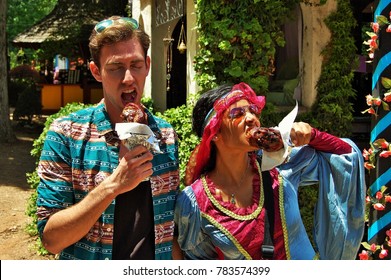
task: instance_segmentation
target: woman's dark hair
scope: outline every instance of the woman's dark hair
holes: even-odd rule
[[[213,107],[214,102],[231,91],[233,85],[227,84],[223,85],[203,93],[200,97],[195,106],[193,110],[192,117],[192,126],[193,130],[197,135],[197,136],[201,138],[203,133],[203,125],[206,117],[209,112]]]
[[[202,94],[193,109],[192,120],[192,126],[193,130],[197,135],[198,137],[202,138],[204,126],[204,122],[207,115],[212,108],[213,108],[214,102],[230,92],[233,85],[226,84],[210,90]],[[216,161],[216,148],[212,140],[209,160],[202,172],[207,172],[214,169]]]

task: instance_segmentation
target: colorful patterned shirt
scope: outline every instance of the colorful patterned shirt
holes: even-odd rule
[[[47,221],[51,215],[80,201],[93,189],[112,173],[119,163],[119,139],[105,109],[104,103],[101,102],[95,106],[73,113],[68,116],[56,119],[52,124],[47,134],[38,167],[39,180],[37,204],[38,228],[41,237]],[[153,174],[150,178],[152,192],[154,219],[155,243],[155,259],[171,259],[174,224],[173,220],[175,201],[179,186],[178,138],[174,130],[170,124],[147,111],[148,119],[148,125],[155,134],[160,136],[159,146],[162,153],[153,155]],[[60,259],[112,259],[112,251],[114,220],[115,198],[88,233],[79,241],[63,250],[60,254]]]

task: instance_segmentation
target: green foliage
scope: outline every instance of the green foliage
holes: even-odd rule
[[[313,185],[309,186],[304,186],[299,188],[298,193],[298,199],[300,211],[303,223],[310,240],[313,246],[315,245],[313,236],[314,220],[314,213],[316,204],[318,197],[319,185]]]
[[[56,35],[65,39],[60,41],[56,39],[47,38],[45,42],[41,44],[40,49],[36,50],[26,48],[24,50],[27,62],[34,60],[44,61],[46,59],[51,61],[56,54],[61,54],[71,59],[81,57],[87,59],[90,57],[85,57],[86,46],[92,27],[84,24],[85,18],[92,18],[99,20],[109,15],[127,15],[126,8],[129,4],[129,0],[116,0],[118,1],[104,0],[95,1],[87,0],[32,0],[28,1],[18,0],[8,0],[7,24],[8,44],[10,56],[10,63],[12,68],[20,64],[17,55],[18,49],[11,44],[12,40],[19,34],[27,30],[40,21],[53,11],[61,11],[53,17],[56,19],[61,18],[65,22],[58,31]],[[42,29],[50,29],[52,23],[45,18],[46,25]],[[58,9],[54,10],[57,4]]]
[[[317,7],[317,6],[321,6],[325,4],[326,4],[327,0],[312,1],[310,0],[302,0],[301,2],[305,4],[305,5]]]
[[[281,28],[294,6],[298,4],[299,0],[274,1],[262,0],[226,1],[222,0],[197,0],[197,24],[199,48],[195,57],[196,80],[201,93],[224,83],[230,83],[247,82],[258,94],[265,94],[269,86],[269,77],[273,73],[276,48],[285,45],[284,35]],[[285,112],[276,113],[273,104],[268,104],[262,114],[262,125],[276,126],[282,118]]]
[[[48,14],[53,8],[57,2],[57,0],[31,0],[27,1],[21,0],[7,0],[7,22],[6,29],[8,42],[7,44],[9,49],[11,69],[20,63],[17,62],[17,54],[19,50],[12,45],[11,42],[18,34],[26,30],[36,23]],[[24,50],[29,61],[36,58],[33,50],[29,49]]]
[[[322,53],[324,57],[324,61],[321,74],[317,84],[317,99],[312,109],[313,117],[312,124],[319,129],[341,137],[350,137],[353,118],[353,108],[351,100],[355,98],[356,94],[352,86],[353,72],[357,65],[356,49],[352,31],[356,24],[350,5],[350,1],[346,0],[337,0],[338,8],[325,21],[331,32],[331,40]]]
[[[152,113],[154,113],[156,111],[154,107],[153,99],[151,97],[147,97],[143,96],[141,100],[141,103]]]
[[[41,104],[40,93],[40,89],[37,84],[33,81],[29,79],[14,79],[11,83],[13,84],[10,89],[16,89],[20,91],[11,93],[17,96],[17,101],[15,105],[15,109],[13,115],[13,120],[21,121],[23,120],[30,124],[32,123],[32,119],[34,115],[38,115],[41,114],[42,105]]]
[[[185,187],[183,182],[187,163],[191,153],[196,146],[199,142],[199,138],[192,132],[192,115],[193,105],[189,104],[187,105],[183,105],[179,107],[166,110],[163,114],[157,112],[156,115],[164,119],[170,123],[174,128],[178,134],[179,142],[179,152],[180,170],[181,188]]]
[[[270,103],[266,103],[266,104],[262,112],[260,120],[261,121],[261,125],[265,127],[273,127],[278,125],[279,123],[289,112],[283,110],[281,111],[276,111],[276,107],[274,104]]]
[[[27,1],[21,0],[8,0],[7,3],[8,7],[7,10],[7,22],[6,31],[8,35],[8,39],[11,40],[18,34],[24,31],[29,28],[40,20],[48,14],[54,7],[58,0],[31,0]]]
[[[10,79],[8,85],[8,94],[9,106],[12,107],[16,107],[18,101],[18,97],[20,92],[24,91],[27,86],[25,82],[18,79]]]
[[[197,0],[197,22],[199,49],[195,58],[196,79],[201,91],[205,91],[227,82],[235,83],[246,82],[257,92],[267,92],[269,76],[273,71],[274,67],[273,63],[277,45],[282,47],[285,43],[281,27],[293,6],[300,1],[294,0],[279,1],[257,0],[230,1],[226,0]]]
[[[115,1],[107,0],[92,1],[68,0],[59,0],[58,3],[59,11],[56,16],[59,17],[63,16],[66,20],[56,34],[56,37],[64,38],[64,40],[58,40],[58,38],[48,38],[41,46],[41,59],[52,59],[56,54],[60,54],[72,60],[76,60],[78,56],[85,59],[89,59],[85,54],[88,43],[88,39],[91,33],[93,26],[92,24],[86,24],[85,19],[90,18],[99,21],[107,16],[116,15],[126,15],[125,9],[128,4],[128,0],[119,0]],[[66,13],[60,11],[62,11],[69,11]]]

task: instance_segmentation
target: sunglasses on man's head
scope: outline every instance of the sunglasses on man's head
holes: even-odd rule
[[[133,29],[138,29],[139,27],[137,20],[127,17],[120,17],[122,18],[114,19],[106,19],[102,21],[95,25],[94,30],[98,33],[99,33],[103,32],[106,28],[110,26],[115,22],[121,22],[127,23],[131,25]]]
[[[261,113],[261,109],[257,106],[254,104],[250,104],[250,105],[239,107],[232,108],[229,112],[229,118],[233,119],[242,117],[243,116],[247,113],[245,112],[251,112],[249,113],[253,114],[259,118],[259,117]]]

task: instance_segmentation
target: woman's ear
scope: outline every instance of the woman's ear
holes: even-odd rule
[[[214,142],[219,141],[220,137],[221,139],[221,134],[220,130],[213,136],[212,141]]]
[[[102,80],[102,79],[99,68],[92,60],[89,65],[90,66],[90,70],[95,79],[99,82],[103,81]]]

